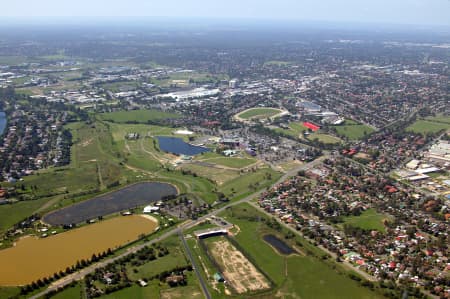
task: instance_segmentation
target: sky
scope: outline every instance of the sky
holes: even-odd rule
[[[348,22],[394,24],[404,24],[450,26],[450,0],[155,0],[37,0],[0,0],[0,17],[7,17],[82,16],[90,17],[105,16],[109,17],[150,16],[195,18],[254,19],[264,19],[306,21]]]

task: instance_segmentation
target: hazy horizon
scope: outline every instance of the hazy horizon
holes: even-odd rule
[[[218,2],[203,0],[178,1],[174,0],[159,1],[131,0],[126,1],[106,0],[80,0],[76,1],[44,0],[39,1],[25,0],[16,0],[2,4],[1,19],[8,21],[22,19],[50,18],[54,20],[60,18],[60,21],[67,21],[66,18],[78,18],[82,17],[93,18],[177,18],[200,19],[237,19],[255,21],[259,20],[301,22],[354,23],[394,25],[441,26],[450,27],[450,0],[368,0],[364,1],[356,0],[344,0],[340,1],[326,0],[317,1],[285,0],[249,0],[243,1],[233,0]]]

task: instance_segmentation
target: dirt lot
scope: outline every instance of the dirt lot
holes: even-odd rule
[[[223,270],[223,274],[228,283],[236,292],[240,294],[248,292],[264,290],[270,288],[269,282],[243,254],[228,241],[224,238],[220,238],[219,240],[215,241],[210,244],[210,251],[213,257]]]

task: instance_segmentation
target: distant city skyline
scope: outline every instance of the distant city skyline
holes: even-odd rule
[[[228,18],[309,21],[374,23],[381,24],[409,24],[429,26],[450,26],[450,0],[321,0],[317,1],[307,0],[233,0],[223,1],[201,0],[166,0],[162,1],[136,0],[119,1],[115,0],[78,0],[74,1],[54,0],[16,0],[12,1],[3,1],[0,16],[4,18],[25,17],[64,17],[69,16],[88,17],[166,17],[203,18]]]

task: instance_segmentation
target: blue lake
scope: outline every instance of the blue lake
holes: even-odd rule
[[[6,116],[5,112],[0,112],[0,135],[2,135],[6,126]]]
[[[160,149],[166,152],[181,155],[194,156],[202,153],[210,151],[210,149],[204,147],[191,145],[185,142],[180,138],[172,137],[159,136],[155,137],[158,139]]]

